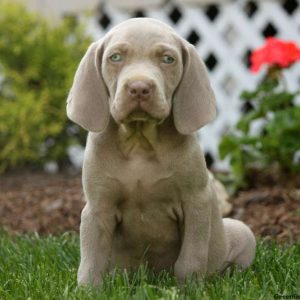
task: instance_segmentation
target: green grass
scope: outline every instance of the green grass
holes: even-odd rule
[[[214,276],[199,283],[192,280],[183,286],[177,286],[174,278],[165,272],[156,277],[143,267],[138,272],[130,274],[120,272],[116,272],[106,277],[103,287],[99,289],[78,288],[76,282],[76,274],[79,258],[79,237],[74,234],[66,234],[59,236],[40,237],[35,235],[12,236],[2,231],[0,231],[0,299],[39,299],[148,299],[256,299],[273,299],[274,295],[300,295],[300,243],[280,246],[273,243],[259,241],[256,259],[251,268],[244,272],[234,270],[223,277]]]

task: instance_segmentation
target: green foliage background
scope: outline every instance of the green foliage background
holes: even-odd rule
[[[67,161],[66,148],[72,144],[83,144],[85,134],[77,127],[67,120],[65,109],[68,91],[72,83],[73,77],[79,62],[91,41],[86,35],[83,28],[77,24],[76,20],[68,18],[55,25],[51,24],[40,16],[29,12],[20,4],[12,4],[7,1],[0,1],[0,173],[5,170],[28,165],[42,165],[45,161],[56,160],[60,166]]]

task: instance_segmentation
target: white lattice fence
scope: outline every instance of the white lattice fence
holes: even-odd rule
[[[219,162],[217,148],[221,135],[234,124],[242,112],[247,109],[249,103],[242,106],[238,96],[243,89],[253,88],[262,75],[252,75],[248,69],[248,57],[253,49],[263,44],[265,37],[274,35],[286,40],[293,40],[300,43],[300,9],[299,0],[273,1],[247,1],[239,0],[221,5],[211,5],[202,7],[192,6],[184,6],[174,1],[168,1],[163,7],[130,13],[118,10],[107,4],[101,6],[99,15],[90,21],[89,30],[96,39],[100,38],[112,27],[120,22],[132,17],[152,17],[163,21],[169,24],[182,36],[195,45],[210,71],[212,85],[217,96],[218,108],[218,117],[214,122],[201,130],[200,135],[207,156],[215,161],[218,168],[224,168],[228,164]],[[293,90],[299,87],[300,77],[300,66],[299,63],[285,73],[290,87]]]

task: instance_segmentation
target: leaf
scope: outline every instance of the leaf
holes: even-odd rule
[[[238,122],[236,126],[237,129],[241,130],[244,134],[248,134],[251,123],[253,121],[262,117],[263,115],[260,111],[254,110],[256,111],[251,111],[246,114],[243,116],[241,118]]]
[[[230,155],[239,145],[240,140],[239,139],[238,137],[232,134],[228,134],[223,137],[219,145],[219,150],[220,158],[222,159],[226,158],[226,156]]]

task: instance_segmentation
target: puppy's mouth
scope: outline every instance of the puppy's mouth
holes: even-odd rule
[[[128,117],[126,119],[127,122],[133,122],[137,121],[146,122],[150,119],[151,119],[151,116],[147,113],[143,111],[135,111],[131,113],[130,113]]]
[[[156,118],[155,118],[146,112],[144,111],[135,111],[131,113],[123,120],[124,125],[125,124],[137,123],[150,122],[154,122],[159,124],[163,121]]]

